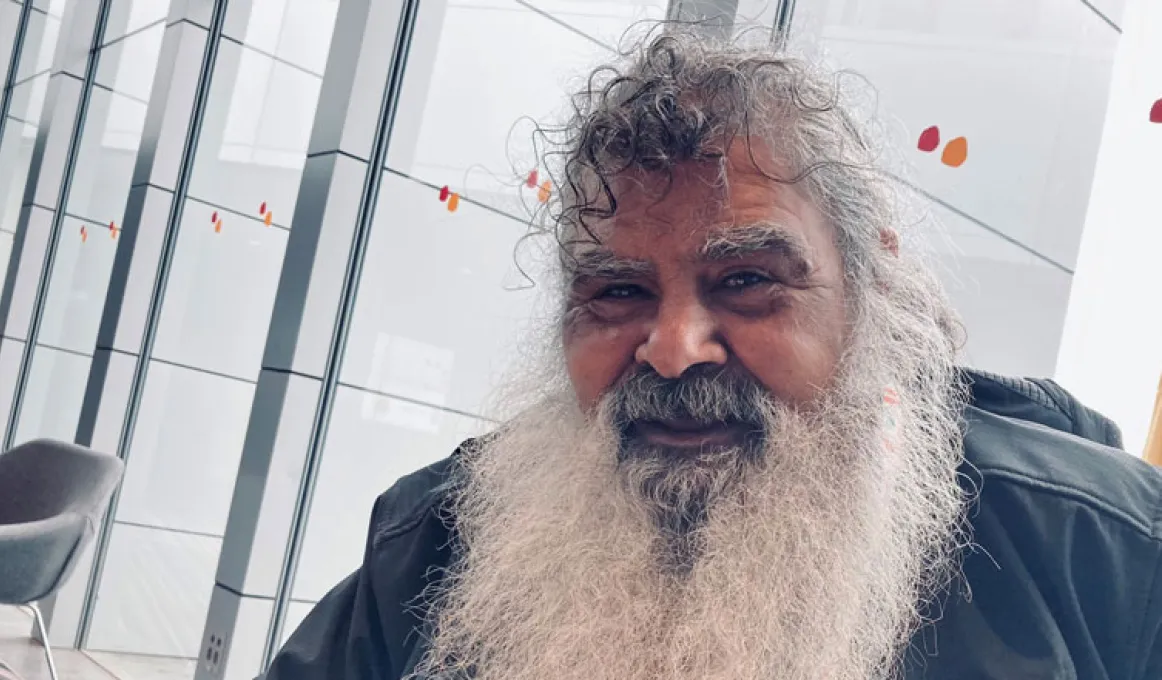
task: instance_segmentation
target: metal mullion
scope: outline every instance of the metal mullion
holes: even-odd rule
[[[777,48],[781,49],[785,47],[789,39],[793,20],[796,0],[780,0],[775,19],[773,35]]]

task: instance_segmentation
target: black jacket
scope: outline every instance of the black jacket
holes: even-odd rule
[[[966,412],[964,481],[980,492],[970,513],[975,547],[964,558],[964,581],[933,609],[940,618],[917,633],[906,664],[908,680],[1003,679],[1162,680],[1162,472],[1120,450],[1120,435],[1111,422],[1084,407],[1052,381],[1011,379],[971,372],[973,399]],[[394,680],[408,674],[424,652],[417,613],[407,606],[449,560],[449,531],[436,512],[446,494],[449,458],[405,477],[378,499],[373,510],[363,566],[324,597],[276,657],[266,677],[270,680]]]

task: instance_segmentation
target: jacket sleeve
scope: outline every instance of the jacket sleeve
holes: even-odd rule
[[[264,680],[394,680],[395,676],[382,633],[377,600],[373,584],[369,558],[373,537],[369,535],[363,566],[332,589],[307,616],[272,661]],[[376,512],[372,512],[372,534],[374,534]]]
[[[1142,680],[1153,680],[1162,677],[1162,547],[1160,547],[1156,558],[1153,582],[1142,627],[1140,647],[1143,651],[1143,671],[1138,677]]]

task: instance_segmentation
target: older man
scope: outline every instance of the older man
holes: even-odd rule
[[[955,320],[935,279],[896,239],[900,202],[830,76],[792,58],[671,35],[654,39],[624,62],[599,70],[574,100],[576,115],[563,132],[553,233],[560,242],[561,312],[542,360],[509,386],[520,413],[495,433],[398,482],[375,505],[363,566],[322,601],[274,660],[269,679],[692,680],[927,678],[1162,679],[1162,474],[1119,450],[1116,428],[1049,382],[1008,379],[960,370],[955,366]]]

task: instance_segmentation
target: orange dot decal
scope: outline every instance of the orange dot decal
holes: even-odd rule
[[[549,180],[545,180],[540,186],[538,192],[538,199],[541,203],[545,203],[549,200],[551,189],[551,183]]]
[[[942,162],[951,167],[959,167],[966,161],[968,153],[968,147],[966,137],[958,137],[949,141],[942,154]]]
[[[1162,98],[1161,98],[1154,102],[1151,108],[1149,116],[1149,121],[1152,123],[1158,123],[1162,124]]]
[[[538,180],[538,171],[534,168],[528,175],[526,181],[526,186],[529,188],[533,188],[537,186]]]
[[[272,223],[272,212],[268,211],[265,215],[263,220],[265,226],[270,227]]]
[[[449,212],[453,212],[457,210],[459,203],[460,197],[458,193],[451,193],[447,201],[447,209]]]
[[[927,152],[932,152],[939,146],[940,138],[939,130],[937,126],[930,126],[923,131],[919,137],[917,146],[920,151]]]
[[[80,228],[80,233],[82,242],[86,242],[87,240],[87,230],[86,228],[83,224]]]
[[[214,225],[214,229],[215,233],[220,233],[222,228],[222,219],[221,221],[220,219],[216,221]]]
[[[118,234],[119,230],[115,223],[116,222],[111,221],[109,226],[110,238],[112,239],[116,239]]]

